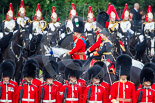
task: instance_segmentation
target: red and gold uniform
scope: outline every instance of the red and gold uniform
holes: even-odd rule
[[[23,88],[23,92],[24,90],[22,99],[21,103],[38,103],[38,87],[36,85],[32,84],[24,83],[23,86],[21,84],[19,87],[16,94],[17,95],[16,98],[16,103],[19,103],[20,90]]]
[[[136,99],[138,103],[138,100],[139,96],[141,89],[143,93],[142,95],[142,98],[140,102],[141,103],[155,103],[155,90],[150,87],[151,88],[139,88],[136,92]]]
[[[58,86],[54,85],[56,84],[51,84],[51,85],[46,83],[45,85],[41,85],[39,89],[39,96],[41,95],[41,91],[43,87],[44,89],[44,94],[43,103],[61,103],[59,102],[59,98],[58,95],[59,97],[58,92],[59,94],[58,90]],[[40,103],[40,102],[41,101],[39,97],[39,102]]]
[[[87,97],[89,89],[90,87],[91,89],[91,95],[89,101],[88,99],[88,103],[107,103],[106,92],[106,91],[105,87],[99,84],[100,85],[89,85],[86,89],[84,94],[83,103],[87,103]]]
[[[83,79],[79,78],[77,81],[77,84],[81,87],[82,91],[82,97],[80,98],[83,98],[85,89],[86,89],[86,81]]]
[[[15,103],[15,96],[16,92],[15,89],[16,91],[16,86],[14,84],[10,83],[7,84],[3,83],[0,85],[2,88],[2,94],[0,98],[0,103]]]
[[[59,93],[60,97],[60,103],[62,103],[65,90],[65,88],[68,88],[68,91],[67,96],[65,100],[66,102],[64,103],[82,103],[82,97],[81,99],[82,95],[82,89],[79,85],[75,83],[76,84],[70,83],[66,84],[64,84],[60,90],[59,92],[60,94]]]
[[[113,84],[110,88],[110,100],[112,103],[117,100],[118,101],[120,102],[118,103],[136,103],[135,94],[135,87],[134,83],[131,82],[126,80],[127,81],[120,81],[122,80],[118,81],[114,83]]]
[[[81,38],[77,38],[74,42],[74,46],[73,49],[69,52],[70,56],[71,54],[73,59],[86,60],[85,49],[85,44],[83,40],[82,39],[84,38],[79,37]]]
[[[59,91],[62,86],[63,86],[62,83],[56,80],[54,80],[53,84],[55,84],[58,88]]]

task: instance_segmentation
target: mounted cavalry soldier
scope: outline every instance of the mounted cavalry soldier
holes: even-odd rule
[[[0,48],[2,52],[4,48],[5,50],[9,44],[11,37],[12,39],[13,33],[13,32],[17,30],[18,28],[17,24],[15,20],[13,9],[12,3],[10,3],[10,6],[6,16],[6,21],[5,19],[2,23],[0,37],[1,38],[0,41]]]
[[[142,30],[143,28],[143,33],[144,33],[147,39],[147,41],[149,48],[148,55],[153,56],[154,56],[155,52],[154,54],[155,46],[154,48],[155,44],[154,45],[155,40],[154,42],[155,32],[154,34],[155,24],[154,19],[151,7],[149,4],[147,14],[145,19],[145,23],[144,21],[142,28],[143,26]]]
[[[153,70],[151,69],[155,68],[150,65],[146,64],[146,66],[145,64],[140,74],[140,80],[141,84],[142,84],[140,88],[137,89],[136,94],[136,103],[138,102],[143,103],[155,103],[155,89],[152,88],[152,83],[153,85],[155,75],[154,74]],[[155,66],[154,64],[153,66]]]
[[[103,72],[101,67],[97,65],[93,66],[88,70],[88,75],[90,83],[90,85],[88,85],[86,89],[84,94],[83,103],[108,103],[108,98],[106,98],[107,96],[105,87],[101,85],[101,83],[103,80]]]
[[[48,25],[48,28],[52,30],[50,31],[55,31],[57,27],[58,29],[61,25],[60,21],[59,23],[59,18],[56,12],[55,7],[54,5],[52,8],[51,21]]]
[[[118,32],[119,28],[119,23],[121,22],[115,20],[120,20],[120,18],[119,18],[117,13],[116,10],[113,5],[110,5],[107,11],[108,15],[109,13],[110,20],[109,24],[108,29],[111,34],[111,38],[112,42],[116,45],[114,46],[118,46],[117,47],[115,51],[119,53],[121,53],[121,51],[125,52],[125,49],[123,44],[121,40],[120,42],[120,36]]]
[[[19,87],[18,88],[16,95],[16,103],[38,103],[38,89],[41,84],[36,80],[35,79],[36,74],[38,74],[35,72],[39,72],[38,71],[37,67],[38,68],[37,64],[38,65],[36,61],[32,59],[29,60],[25,62],[27,63],[25,63],[22,71],[22,75],[24,76],[24,81],[23,79]]]
[[[69,34],[72,33],[73,33],[73,29],[72,18],[73,20],[74,16],[78,16],[76,10],[74,3],[72,3],[71,9],[69,14],[69,18],[66,22],[65,25],[66,23],[66,29]]]
[[[58,103],[82,103],[82,95],[83,97],[82,92],[83,92],[81,86],[80,87],[78,83],[77,82],[77,81],[79,78],[81,74],[81,68],[79,64],[80,63],[78,63],[74,60],[71,62],[69,62],[65,64],[65,80],[69,81],[68,82],[62,86],[59,92],[60,98],[61,101]]]
[[[129,78],[130,76],[130,70],[132,65],[132,61],[131,57],[130,57],[127,55],[122,55],[118,57],[116,61],[116,79],[119,80],[112,84],[112,86],[110,88],[110,95],[109,97],[111,98],[109,98],[112,103],[136,103],[135,94],[135,87],[134,83],[133,83],[127,80],[131,79]]]
[[[96,31],[96,27],[97,29],[95,19],[91,6],[89,6],[88,11],[87,22],[86,20],[85,26],[85,30],[86,34],[85,34],[89,42],[89,46],[92,46],[95,42],[94,38],[95,34],[94,36],[94,31]]]
[[[39,103],[59,103],[59,99],[60,100],[58,93],[59,95],[59,90],[58,86],[54,84],[54,80],[59,73],[58,66],[58,65],[55,61],[51,61],[47,63],[43,69],[43,77],[45,81],[40,87],[39,90],[39,97],[40,95],[39,99]]]
[[[130,18],[129,13],[128,5],[126,2],[123,13],[121,17],[122,21],[120,21],[119,34],[120,39],[122,40],[125,47],[126,53],[130,52],[129,51],[129,47],[128,49],[130,37],[135,33],[131,30],[131,24],[129,20],[129,16]]]
[[[34,21],[32,23],[32,29],[31,27],[32,31],[32,34],[37,35],[41,34],[42,35],[46,34],[47,32],[47,25],[46,21],[43,20],[42,14],[40,6],[40,4],[37,4],[36,13],[35,11]]]
[[[0,66],[0,72],[2,76],[0,86],[1,87],[0,92],[1,92],[0,97],[0,103],[15,103],[15,99],[16,91],[18,87],[11,79],[12,79],[15,72],[15,67],[10,61],[6,60],[2,62]]]
[[[76,16],[72,19],[73,29],[73,33],[74,31],[73,36],[75,36],[74,45],[73,49],[71,51],[67,52],[68,55],[72,55],[72,59],[86,60],[85,50],[86,42],[82,36],[81,38],[81,34],[84,33],[84,23],[82,18],[77,16]]]
[[[16,19],[17,25],[18,23],[19,28],[29,27],[30,23],[30,19],[26,16],[26,12],[24,4],[24,1],[22,0],[21,1],[20,7],[18,13],[18,17]]]

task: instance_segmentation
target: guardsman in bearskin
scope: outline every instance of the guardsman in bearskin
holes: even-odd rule
[[[59,18],[56,12],[55,7],[54,5],[52,8],[51,21],[52,22],[48,24],[48,28],[52,30],[52,31],[56,31],[54,30],[62,25],[61,24],[59,21]]]
[[[107,82],[103,80],[103,82],[102,80],[100,84],[105,87],[105,91],[106,95],[105,94],[106,98],[106,102],[104,103],[108,103],[109,101],[109,94],[110,90],[109,87],[109,83],[107,83]],[[107,70],[107,65],[102,61],[97,61],[99,62],[95,62],[94,65],[98,65],[105,70]],[[113,81],[109,81],[111,82]],[[111,67],[111,69],[112,69],[112,68]],[[109,73],[109,75],[110,75],[110,74]],[[112,84],[113,83],[111,83],[111,84]]]
[[[0,71],[2,76],[1,77],[2,80],[0,84],[0,93],[1,91],[0,98],[0,103],[15,103],[15,96],[17,87],[16,86],[13,82],[12,84],[11,77],[12,79],[15,71],[14,65],[10,62],[11,61],[6,60],[2,62],[0,66]]]
[[[143,68],[149,67],[149,68],[153,70],[154,74],[155,77],[155,64],[153,63],[146,63]],[[155,81],[153,81],[153,85],[152,83],[151,88],[155,90]],[[141,83],[138,88],[138,89],[141,88],[142,88],[142,87]]]
[[[66,22],[65,25],[66,23],[66,28],[68,32],[69,33],[73,33],[73,27],[74,29],[72,22],[72,18],[73,20],[74,16],[78,16],[76,10],[74,3],[72,3],[71,9],[69,14],[69,18]]]
[[[30,24],[30,20],[27,16],[26,18],[26,12],[24,4],[24,1],[22,0],[21,1],[20,7],[18,13],[18,18],[17,16],[16,21],[19,26],[19,28],[28,27]]]
[[[149,4],[147,14],[145,20],[145,21],[142,27],[144,28],[142,28],[144,33],[146,37],[150,42],[149,44],[148,42],[150,51],[147,52],[150,52],[150,55],[153,57],[155,53],[154,50],[155,46],[154,48],[155,43],[154,45],[155,40],[154,42],[155,32],[154,34],[155,24],[154,19],[151,7]]]
[[[152,68],[148,66],[144,66],[140,74],[140,81],[143,86],[136,91],[136,103],[155,103],[155,90],[151,88],[152,83],[153,85],[154,79],[154,74],[152,69],[150,69]]]
[[[83,94],[81,86],[78,85],[77,81],[79,78],[81,74],[81,68],[79,64],[74,60],[71,62],[69,62],[65,64],[65,80],[67,80],[67,83],[62,86],[59,92],[61,102],[60,100],[60,103],[82,103],[82,95],[83,97],[82,92]]]
[[[84,33],[84,23],[82,18],[77,16],[75,16],[72,20],[74,34],[73,34],[76,38],[74,41],[74,46],[72,50],[66,53],[69,55],[72,55],[72,59],[86,60],[85,50],[86,42],[84,38],[82,37],[81,36],[82,33]]]
[[[93,66],[88,70],[89,81],[90,79],[91,84],[87,86],[86,90],[85,91],[84,96],[83,103],[107,103],[106,98],[107,100],[106,95],[106,91],[105,87],[100,84],[103,80],[103,71],[101,67],[97,65]]]
[[[32,78],[31,83],[38,87],[39,88],[42,83],[41,82],[38,78],[39,72],[39,65],[37,61],[33,59],[30,59],[26,61],[24,65],[25,70],[30,69],[28,67],[30,66],[31,69],[31,66],[34,67],[33,69],[35,68],[34,72],[33,70],[29,72],[30,74],[32,72],[33,75],[32,75],[33,80]],[[27,76],[28,78],[27,74],[25,74],[21,75],[25,78],[21,81],[20,85],[22,85],[22,83],[27,81]],[[33,73],[34,73],[35,74],[33,74]]]
[[[121,17],[122,21],[120,23],[120,31],[122,32],[120,32],[124,37],[126,32],[127,33],[128,33],[127,37],[128,35],[130,38],[133,33],[134,33],[131,29],[131,24],[129,20],[130,15],[129,14],[128,4],[126,2],[125,7],[123,13]],[[120,36],[120,38],[121,38],[121,37]]]
[[[96,24],[95,19],[91,6],[89,6],[88,10],[88,14],[86,23],[85,24],[85,30],[86,34],[85,34],[89,42],[89,46],[92,46],[95,42],[94,38],[95,34],[94,36],[94,32],[96,29]]]
[[[38,85],[37,83],[39,82],[34,81],[34,78],[36,74],[37,68],[36,70],[37,65],[36,67],[37,64],[36,61],[35,61],[31,59],[27,61],[26,60],[26,64],[25,62],[22,72],[22,73],[25,78],[24,79],[18,88],[16,95],[16,103],[38,103],[38,92],[39,94],[38,89]]]
[[[2,52],[4,48],[5,50],[9,44],[10,41],[13,35],[13,31],[14,33],[18,28],[17,24],[15,20],[13,9],[12,3],[10,3],[10,6],[8,11],[6,15],[6,21],[5,19],[2,23],[1,29],[0,33],[1,31],[0,36],[0,48]]]
[[[132,64],[132,60],[130,56],[126,55],[121,55],[117,58],[116,63],[116,79],[119,80],[112,84],[112,86],[110,88],[110,95],[109,97],[111,102],[114,103],[136,103],[135,94],[135,87],[134,83],[133,83],[129,81],[128,80],[130,75],[130,71]]]
[[[34,20],[31,25],[32,25],[32,29],[31,27],[32,31],[31,30],[32,34],[37,35],[41,34],[42,35],[46,34],[47,32],[47,25],[46,21],[43,20],[42,14],[39,2],[37,5],[36,12],[34,18]]]
[[[57,85],[54,84],[54,78],[55,80],[57,73],[58,75],[58,64],[54,61],[50,61],[50,63],[49,61],[43,69],[43,77],[46,83],[44,83],[40,86],[39,91],[39,97],[40,95],[39,99],[39,103],[60,103],[59,100],[60,99],[58,93],[59,95],[59,90]]]

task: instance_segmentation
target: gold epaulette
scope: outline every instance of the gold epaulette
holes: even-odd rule
[[[129,82],[133,84],[135,84],[133,82],[129,81],[127,82]]]

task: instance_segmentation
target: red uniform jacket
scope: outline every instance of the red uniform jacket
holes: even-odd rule
[[[86,81],[85,80],[80,78],[80,79],[77,80],[77,84],[81,87],[82,91],[82,95],[81,95],[83,99],[85,88],[86,90]]]
[[[24,83],[22,88],[21,84],[18,88],[16,95],[17,95],[16,102],[17,103],[19,103],[20,90],[23,88],[23,92],[24,90],[23,95],[22,102],[20,103],[38,103],[38,87],[33,84],[29,84],[25,83],[25,85]]]
[[[59,92],[60,98],[60,103],[64,102],[63,101],[63,100],[64,95],[65,91],[66,86],[68,89],[67,98],[65,100],[67,101],[64,103],[82,103],[82,91],[81,87],[77,84],[73,84],[67,83],[68,84],[64,84],[60,90]]]
[[[15,88],[16,88],[14,84],[11,83],[5,84],[2,83],[1,87],[2,85],[2,94],[0,98],[0,103],[15,103]]]
[[[62,83],[56,80],[53,82],[58,88],[59,91],[62,86]]]
[[[106,100],[107,99],[106,96],[106,91],[104,86],[100,85],[91,85],[87,87],[84,94],[83,103],[87,103],[87,97],[89,89],[90,88],[91,88],[91,92],[90,99],[88,101],[91,103],[107,103]]]
[[[74,42],[74,48],[69,52],[70,56],[71,54],[73,59],[86,60],[85,49],[85,45],[84,41],[80,38],[78,40],[77,38]]]
[[[105,93],[106,95],[105,94],[106,98],[106,103],[108,103],[109,99],[109,84],[108,83],[103,81],[101,84],[101,85],[105,87]]]
[[[41,82],[41,81],[35,78],[31,81],[33,82],[31,83],[35,85],[39,88],[42,83]],[[23,79],[20,84],[21,86],[23,82]],[[27,81],[25,80],[24,80],[25,82]]]
[[[155,90],[150,87],[151,88],[146,89],[146,88],[141,89],[143,88],[139,88],[136,92],[136,101],[138,102],[139,95],[141,90],[143,91],[142,98],[140,102],[145,103],[155,103]]]
[[[116,98],[119,102],[119,103],[136,103],[135,94],[135,87],[134,83],[127,81],[123,83],[124,82],[118,81],[114,83],[113,84],[110,89],[111,89],[110,92],[110,101],[116,100]],[[123,102],[123,99],[125,99],[125,101]],[[126,102],[126,101],[130,101],[131,102]]]
[[[59,97],[58,92],[59,94],[58,89],[58,87],[57,86],[53,84],[52,85],[44,84],[46,85],[41,85],[39,89],[39,102],[37,103],[40,103],[41,99],[40,97],[41,95],[41,91],[43,87],[44,89],[44,94],[43,103],[61,103],[59,101]]]
[[[97,42],[94,43],[89,49],[90,53],[91,52],[97,49],[98,51],[101,43],[102,43],[101,38],[101,36],[100,36],[97,41]]]

